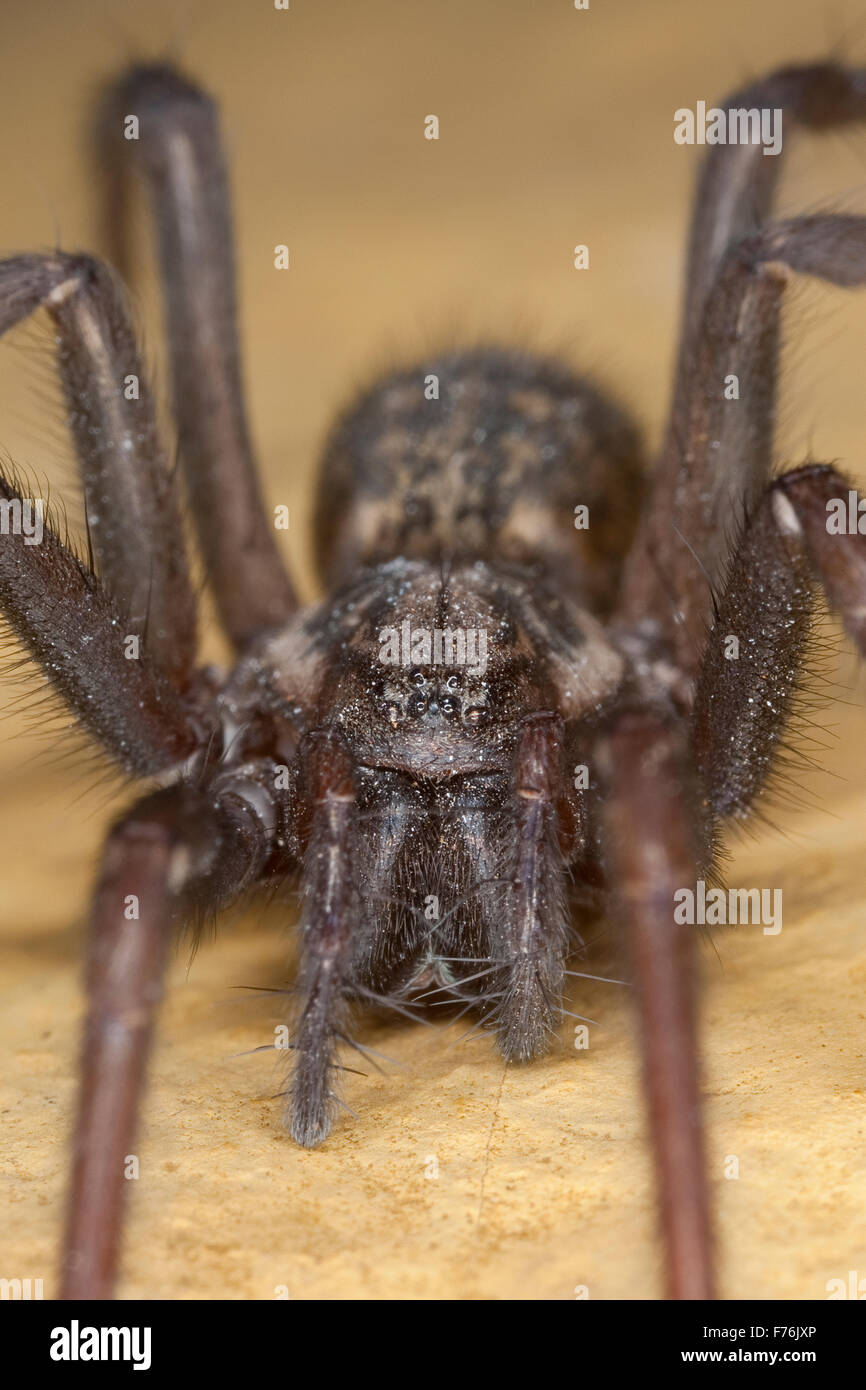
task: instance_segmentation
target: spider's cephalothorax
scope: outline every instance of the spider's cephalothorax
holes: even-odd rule
[[[179,449],[207,576],[238,661],[228,677],[196,667],[196,606],[188,573],[177,481],[162,449],[120,282],[102,263],[81,255],[20,256],[0,264],[0,333],[42,306],[53,316],[60,369],[82,474],[91,555],[85,564],[48,525],[36,542],[22,524],[28,499],[1,479],[0,603],[8,622],[91,736],[152,788],[110,831],[93,906],[87,981],[89,1004],[64,1264],[66,1295],[102,1297],[113,1287],[124,1177],[168,946],[179,923],[219,909],[248,888],[295,877],[303,894],[288,1124],[304,1145],[328,1134],[351,1001],[404,1005],[433,989],[475,1006],[509,1059],[528,1060],[545,1048],[557,1022],[576,905],[608,908],[628,946],[641,1022],[647,1092],[672,1296],[712,1296],[712,1257],[702,1151],[692,960],[693,930],[675,916],[675,894],[710,871],[720,823],[746,815],[765,782],[790,709],[819,587],[866,651],[866,537],[826,528],[827,507],[850,490],[835,470],[814,464],[773,479],[771,461],[781,296],[794,271],[849,286],[866,284],[866,219],[831,215],[768,221],[780,161],[752,143],[711,149],[698,192],[672,410],[654,474],[645,490],[637,433],[618,409],[564,368],[519,352],[483,349],[426,360],[376,386],[340,420],[325,451],[315,531],[326,600],[300,611],[260,498],[239,383],[229,205],[213,102],[171,68],[135,68],[107,95],[101,123],[117,265],[125,262],[121,192],[131,161],[144,173],[159,229]],[[731,109],[783,108],[786,133],[866,119],[866,73],[823,64],[780,71],[729,99]],[[140,139],[121,138],[128,113],[138,116]],[[729,635],[738,636],[739,660],[726,659]]]

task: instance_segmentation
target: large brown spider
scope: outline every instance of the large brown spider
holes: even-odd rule
[[[298,875],[304,892],[288,1125],[300,1144],[318,1145],[332,1126],[339,1044],[348,1043],[351,1001],[405,1005],[431,989],[475,1006],[509,1059],[525,1061],[544,1051],[559,1020],[574,909],[610,911],[625,930],[637,993],[671,1297],[713,1297],[712,1250],[702,1148],[693,976],[694,928],[677,920],[675,896],[712,872],[721,822],[746,815],[765,783],[790,710],[819,587],[866,652],[866,538],[827,526],[827,504],[849,497],[849,483],[830,467],[811,465],[771,479],[781,295],[794,271],[850,287],[866,283],[866,218],[835,216],[767,220],[781,163],[753,143],[711,149],[696,196],[679,358],[669,424],[645,502],[639,436],[621,411],[568,369],[522,352],[482,348],[427,361],[378,383],[339,421],[323,459],[315,537],[328,599],[300,612],[261,502],[242,404],[227,187],[213,102],[169,66],[134,68],[111,92],[102,116],[109,187],[119,196],[130,158],[145,175],[158,228],[181,459],[209,580],[239,660],[228,677],[196,668],[196,609],[185,556],[178,483],[162,449],[121,286],[104,264],[84,255],[17,256],[0,264],[0,333],[44,305],[56,324],[57,355],[83,479],[91,558],[82,562],[49,526],[39,542],[12,525],[0,540],[0,603],[8,621],[87,731],[128,771],[156,784],[110,830],[93,906],[87,984],[89,1002],[61,1294],[94,1299],[111,1293],[120,1241],[124,1157],[130,1152],[164,968],[177,923],[215,912],[249,888]],[[820,128],[866,119],[866,72],[825,64],[782,70],[728,99],[723,108],[782,108],[786,127]],[[11,481],[0,481],[7,519],[27,502]],[[115,230],[122,231],[123,197],[115,197]]]

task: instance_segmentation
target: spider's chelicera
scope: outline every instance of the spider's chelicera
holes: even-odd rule
[[[187,566],[178,480],[163,451],[120,280],[101,262],[78,254],[23,255],[0,263],[0,333],[43,306],[54,320],[57,356],[83,479],[90,557],[78,558],[46,520],[37,545],[25,526],[5,525],[0,540],[0,602],[8,622],[86,730],[126,770],[152,785],[110,830],[93,905],[87,978],[88,1014],[63,1272],[66,1297],[102,1297],[113,1288],[124,1179],[166,958],[178,923],[216,911],[249,888],[295,876],[303,894],[287,1126],[302,1145],[318,1145],[330,1131],[353,1001],[410,1008],[432,990],[474,1007],[507,1058],[525,1062],[545,1051],[557,1027],[577,911],[609,911],[627,942],[638,1005],[671,1296],[712,1297],[712,1253],[702,1151],[693,975],[694,926],[674,906],[712,871],[720,824],[746,815],[766,781],[789,713],[819,588],[866,650],[866,537],[826,522],[852,489],[831,467],[810,465],[774,478],[771,463],[781,300],[795,271],[851,287],[866,281],[866,218],[828,215],[769,220],[781,159],[765,159],[760,144],[711,148],[697,193],[672,410],[655,469],[646,484],[638,434],[623,411],[565,367],[522,351],[482,348],[440,356],[380,381],[341,417],[325,450],[314,525],[326,599],[303,610],[279,559],[257,481],[241,396],[227,187],[213,102],[172,68],[136,68],[109,92],[100,122],[116,264],[124,269],[124,186],[133,165],[143,174],[158,227],[180,457],[207,576],[238,660],[228,677],[196,666],[196,607]],[[866,118],[866,73],[826,64],[782,70],[732,97],[724,107],[783,110],[786,130],[842,125]],[[25,515],[21,489],[1,481],[4,516]]]

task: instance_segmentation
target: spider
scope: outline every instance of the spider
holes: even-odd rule
[[[302,609],[281,563],[258,483],[242,399],[228,190],[214,101],[170,65],[136,66],[111,87],[101,109],[103,165],[121,266],[128,172],[143,177],[159,234],[180,460],[208,580],[237,658],[230,674],[196,666],[196,606],[185,553],[179,475],[168,465],[118,274],[87,254],[19,255],[0,264],[0,332],[43,307],[53,319],[57,357],[83,482],[90,555],[79,557],[49,523],[37,545],[13,524],[0,538],[0,600],[7,622],[85,729],[126,772],[151,784],[108,833],[90,917],[85,1034],[60,1296],[91,1299],[112,1295],[120,1246],[124,1183],[166,961],[178,925],[215,913],[250,888],[296,878],[302,897],[287,1126],[300,1145],[321,1144],[332,1126],[353,1007],[370,1002],[406,1011],[431,990],[477,1010],[507,1059],[525,1063],[547,1050],[558,1025],[576,914],[604,911],[619,925],[632,965],[670,1298],[713,1298],[713,1248],[700,1119],[693,927],[678,921],[674,896],[714,871],[722,823],[745,817],[766,783],[790,712],[819,589],[866,652],[866,538],[827,526],[828,507],[852,489],[832,467],[812,464],[775,476],[771,462],[782,294],[796,272],[848,287],[866,283],[866,218],[826,215],[770,220],[780,163],[755,143],[710,148],[697,192],[672,407],[654,472],[647,474],[638,432],[621,408],[567,367],[524,351],[490,347],[445,353],[380,380],[340,417],[325,448],[314,527],[325,600]],[[826,63],[782,69],[730,97],[724,108],[783,109],[786,130],[844,125],[866,118],[866,72]],[[0,481],[6,517],[27,501],[13,480]]]

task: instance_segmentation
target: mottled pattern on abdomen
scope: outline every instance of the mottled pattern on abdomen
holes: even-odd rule
[[[382,381],[343,413],[326,446],[319,485],[316,520],[317,558],[326,583],[340,583],[361,565],[382,563],[399,556],[437,560],[478,558],[541,565],[596,611],[605,611],[615,594],[620,562],[630,540],[641,499],[642,471],[639,437],[627,416],[588,383],[557,363],[527,353],[476,348],[419,363]],[[588,528],[575,529],[575,507],[588,508]]]

